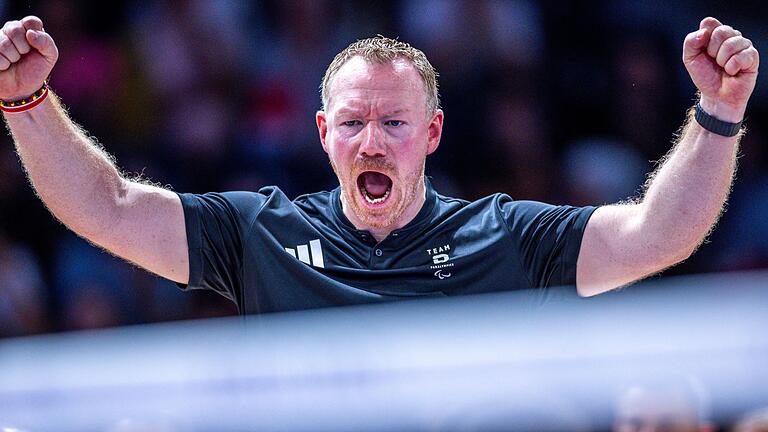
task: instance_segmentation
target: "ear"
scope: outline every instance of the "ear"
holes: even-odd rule
[[[428,126],[428,144],[427,155],[432,154],[438,147],[440,142],[442,131],[444,116],[443,110],[438,109],[433,115]]]
[[[326,153],[328,153],[328,149],[326,144],[327,126],[327,122],[326,113],[319,109],[316,113],[316,122],[321,143],[323,148]]]

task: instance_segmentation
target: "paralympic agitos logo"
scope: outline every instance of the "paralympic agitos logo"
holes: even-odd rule
[[[451,252],[451,244],[446,244],[438,247],[432,248],[426,250],[427,254],[431,258],[433,265],[429,266],[431,270],[437,270],[433,273],[435,277],[441,280],[451,277],[451,273],[444,270],[446,268],[454,266],[454,263],[450,262],[451,258],[448,252]]]

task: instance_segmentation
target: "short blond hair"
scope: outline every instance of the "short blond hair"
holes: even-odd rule
[[[356,41],[337,54],[326,70],[321,86],[321,94],[323,109],[327,108],[329,100],[329,88],[331,80],[338,71],[347,61],[356,56],[360,56],[368,62],[380,64],[387,64],[396,59],[401,58],[409,60],[420,75],[425,89],[428,113],[435,113],[440,107],[437,78],[438,73],[421,50],[414,48],[410,44],[379,35],[374,37]]]

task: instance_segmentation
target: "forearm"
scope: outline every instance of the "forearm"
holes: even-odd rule
[[[110,157],[71,120],[55,96],[52,94],[36,108],[20,113],[5,113],[6,123],[13,137],[17,151],[34,188],[50,211],[65,224],[80,235],[95,241],[99,233],[109,229],[110,221],[114,222],[117,199],[125,192],[125,183]]]
[[[696,121],[691,110],[679,140],[648,181],[646,191],[638,207],[639,231],[648,243],[654,245],[657,253],[674,261],[686,258],[699,246],[719,218],[730,190],[736,166],[736,155],[741,134],[734,137],[724,137],[705,130]]]

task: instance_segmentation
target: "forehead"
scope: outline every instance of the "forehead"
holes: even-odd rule
[[[362,57],[356,56],[347,61],[336,73],[329,84],[329,110],[351,103],[364,103],[374,101],[400,102],[404,104],[424,103],[426,95],[420,75],[408,59],[396,58],[391,62],[382,64],[368,61]]]

